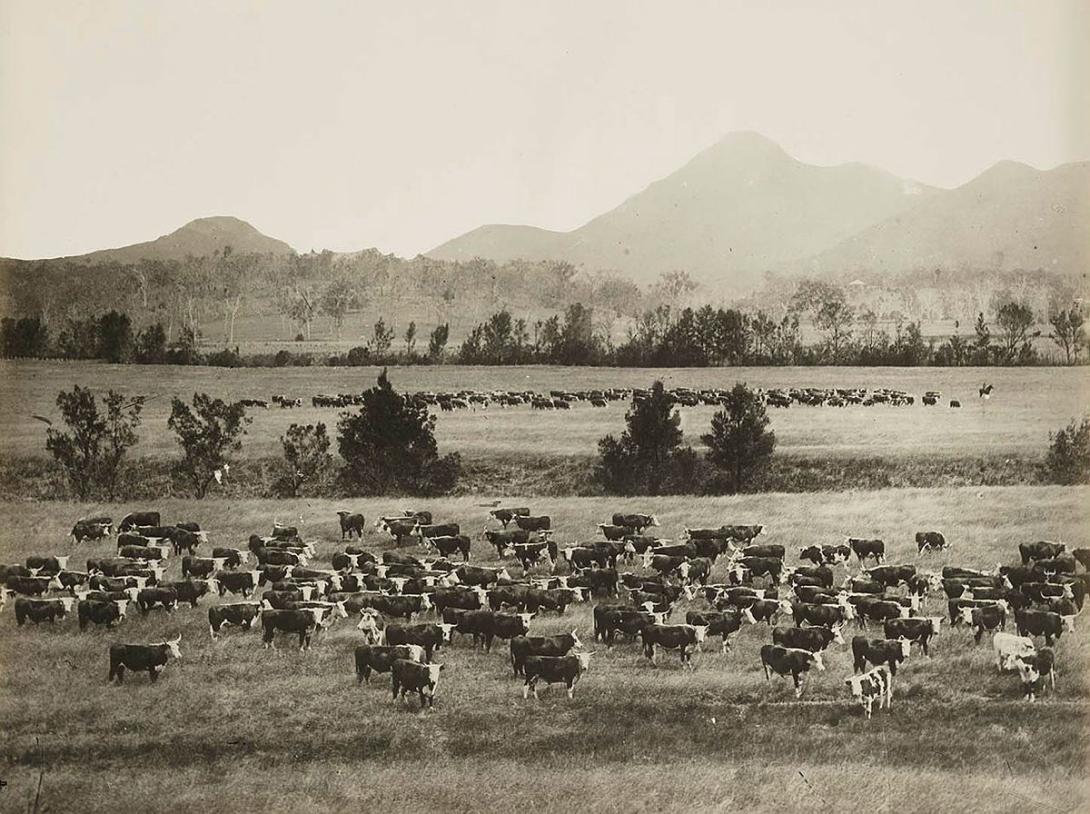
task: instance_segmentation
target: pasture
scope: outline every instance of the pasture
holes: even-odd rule
[[[837,457],[934,455],[940,458],[1011,454],[1040,457],[1048,446],[1048,434],[1085,413],[1090,402],[1090,368],[766,368],[654,369],[434,366],[390,369],[391,382],[401,391],[532,390],[646,387],[657,377],[668,386],[727,388],[740,381],[761,388],[818,387],[896,388],[919,396],[930,389],[942,392],[940,406],[887,406],[831,408],[798,406],[769,410],[781,453],[803,456]],[[176,455],[175,437],[165,429],[172,395],[190,399],[197,390],[227,399],[267,398],[276,393],[304,399],[303,408],[250,410],[253,421],[243,442],[243,457],[280,456],[279,438],[291,423],[323,422],[334,428],[341,410],[309,406],[313,394],[357,393],[374,385],[377,368],[310,368],[224,369],[204,367],[121,366],[76,362],[4,362],[0,364],[0,455],[11,458],[44,453],[45,426],[32,416],[57,417],[56,393],[75,384],[148,397],[140,445],[132,451],[135,456]],[[439,414],[436,433],[441,449],[476,456],[593,455],[602,435],[623,432],[626,402],[612,402],[604,409],[577,402],[570,411],[535,411],[527,406],[466,410]],[[699,435],[709,428],[713,407],[681,408],[686,443],[700,446]],[[978,399],[977,389],[984,380],[996,386],[990,401]],[[947,406],[951,397],[962,401],[960,410]]]
[[[404,810],[621,812],[839,810],[844,808],[949,811],[1085,810],[1090,801],[1086,772],[1090,653],[1085,620],[1057,643],[1058,687],[1032,705],[1021,700],[1016,677],[997,675],[987,640],[976,648],[968,631],[944,626],[928,659],[916,650],[895,679],[893,708],[865,721],[842,683],[852,670],[850,653],[835,645],[826,655],[827,671],[810,675],[800,702],[786,679],[765,682],[756,651],[771,638],[767,625],[745,626],[725,656],[710,642],[689,673],[668,653],[652,668],[634,645],[620,640],[611,652],[591,640],[591,602],[540,616],[530,626],[534,636],[579,629],[586,649],[597,650],[571,701],[558,686],[524,702],[501,640],[488,655],[457,639],[435,657],[446,665],[433,711],[391,702],[388,676],[357,687],[350,654],[360,638],[352,620],[341,620],[302,654],[288,638],[263,651],[259,633],[234,630],[210,642],[205,598],[198,608],[130,616],[116,629],[78,633],[74,617],[42,628],[16,628],[10,605],[0,617],[0,720],[4,721],[2,810],[23,810],[41,777],[44,803],[53,811],[355,810],[378,804]],[[758,542],[783,543],[792,566],[803,544],[840,542],[849,535],[884,538],[890,563],[915,561],[914,531],[940,529],[952,543],[951,552],[924,557],[925,570],[952,563],[983,568],[1017,560],[1017,543],[1042,539],[1088,545],[1087,488],[1021,487],[717,498],[555,499],[528,502],[535,512],[551,514],[559,545],[595,538],[595,526],[615,511],[655,512],[661,536],[677,538],[684,527],[757,522],[767,526]],[[74,547],[66,535],[77,516],[157,508],[165,521],[196,520],[209,532],[210,545],[244,545],[250,532],[267,533],[274,519],[299,525],[304,539],[318,541],[318,568],[342,545],[332,501],[165,501],[156,505],[1,504],[0,562],[18,562],[30,554],[72,554],[72,568],[82,568],[86,557],[113,554],[112,540]],[[144,675],[130,675],[122,687],[106,685],[108,643],[160,641],[181,632],[183,660],[171,663],[153,687]],[[487,512],[480,497],[415,502],[474,537],[473,564],[498,562],[480,539]],[[369,525],[374,516],[409,505],[406,500],[351,500],[369,521],[363,545],[376,553],[391,544]],[[924,614],[944,615],[945,601],[931,596]],[[670,621],[680,621],[697,600],[677,609]],[[177,578],[179,565],[172,556],[168,576]]]

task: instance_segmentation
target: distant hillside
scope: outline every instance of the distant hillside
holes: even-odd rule
[[[477,255],[501,261],[519,257],[530,259],[565,259],[589,269],[616,268],[642,284],[654,280],[661,272],[683,268],[713,288],[738,289],[757,283],[765,270],[801,261],[932,196],[936,190],[861,164],[821,167],[799,163],[770,140],[753,133],[733,133],[672,174],[652,184],[620,205],[570,233],[549,232],[528,227],[485,226],[429,251],[429,257],[465,260]]]
[[[867,271],[889,276],[916,268],[956,270],[962,268],[1010,270],[1040,268],[1069,274],[1090,269],[1090,162],[1063,165],[1045,173],[1017,162],[1001,162],[961,187],[931,197],[919,205],[868,228],[813,258],[802,271],[850,274]]]
[[[666,271],[684,268],[705,284],[711,297],[727,295],[759,284],[764,271],[839,275],[872,272],[891,276],[921,268],[1010,270],[1041,268],[1069,272],[1087,268],[1090,252],[1090,164],[1070,164],[1045,172],[1010,162],[1003,162],[953,191],[924,186],[858,163],[819,168],[796,161],[771,141],[753,133],[735,133],[697,156],[682,168],[571,233],[556,233],[525,226],[485,226],[445,243],[428,253],[435,258],[466,260],[478,255],[499,261],[514,259],[564,259],[588,269],[615,268],[644,284]]]
[[[195,219],[169,234],[150,241],[119,248],[96,251],[88,254],[64,259],[78,262],[95,263],[113,262],[122,263],[135,263],[143,259],[164,260],[182,260],[188,255],[197,257],[210,255],[222,251],[225,246],[230,246],[235,253],[270,253],[279,255],[291,253],[293,248],[282,241],[266,236],[245,221],[228,215]]]

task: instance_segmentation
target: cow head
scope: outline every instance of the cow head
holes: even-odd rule
[[[445,623],[439,622],[436,626],[440,628],[442,642],[447,643],[451,642],[451,632],[458,626],[455,624]]]
[[[56,590],[60,591],[64,589],[64,586],[59,577],[59,575],[54,575],[49,581],[47,585],[47,589]]]
[[[425,613],[429,611],[433,608],[433,605],[428,594],[419,594],[420,598],[420,612]]]
[[[345,605],[344,601],[338,601],[332,605],[331,612],[331,618],[348,618],[348,614]]]
[[[488,591],[484,588],[480,586],[474,586],[472,589],[477,596],[480,603],[483,606],[487,605],[488,601]]]
[[[512,579],[509,573],[506,568],[502,568],[496,575],[497,580],[506,582],[510,582]]]
[[[521,619],[524,634],[528,633],[530,622],[534,615],[533,613],[523,612],[515,614]]]
[[[408,582],[408,578],[402,577],[391,577],[390,582],[394,585],[395,593],[402,593],[404,586]]]
[[[67,614],[71,611],[75,601],[75,598],[71,597],[66,597],[58,600],[61,604],[63,608],[63,613]]]
[[[654,555],[653,549],[649,548],[643,553],[641,563],[644,568],[650,568]]]
[[[163,642],[161,644],[167,647],[170,653],[174,658],[181,659],[182,657],[180,649],[181,634],[174,639]]]
[[[1074,633],[1075,629],[1075,615],[1061,615],[1061,618],[1065,631]]]
[[[137,601],[138,594],[140,589],[133,587],[123,589],[123,592],[129,596],[129,601]]]
[[[747,623],[757,625],[757,621],[753,615],[750,608],[748,606],[742,610],[742,617]]]
[[[580,673],[585,672],[589,669],[590,658],[596,651],[575,653],[571,654],[578,660],[578,668]]]
[[[969,606],[961,606],[958,610],[958,617],[956,621],[956,624],[972,625],[972,614],[973,608]]]
[[[67,564],[69,559],[69,555],[64,556],[56,556],[52,558],[56,561],[59,567],[59,570],[67,570]]]
[[[830,629],[832,643],[843,645],[845,644],[842,634],[843,624],[833,625]]]
[[[819,671],[824,671],[825,667],[821,652],[810,653],[812,666]]]
[[[211,577],[198,584],[200,584],[201,588],[198,592],[198,596],[205,594],[205,593],[212,594],[220,592],[220,586],[218,581],[215,577]]]
[[[705,639],[709,625],[694,625],[692,626],[694,633],[694,642],[699,645],[705,641]]]
[[[114,603],[117,608],[119,618],[125,617],[128,604],[129,600],[114,600]]]
[[[573,642],[573,648],[581,648],[582,644],[577,634],[577,629],[573,629],[570,634]]]
[[[683,581],[688,579],[689,573],[691,568],[690,564],[687,560],[680,563],[677,569],[678,573],[680,577]]]
[[[431,691],[433,694],[438,684],[440,676],[440,672],[444,669],[444,664],[440,663],[434,663],[425,665],[428,671],[428,684]]]
[[[941,624],[943,620],[943,617],[927,617],[931,623],[931,628],[933,635],[938,635],[940,632]]]
[[[365,608],[360,611],[361,615],[361,619],[357,625],[357,629],[368,634],[373,638],[377,640],[380,634],[376,612],[373,609]]]
[[[861,701],[863,696],[863,681],[865,680],[865,676],[853,676],[844,680],[844,683],[849,687],[854,700]]]
[[[647,525],[650,526],[657,527],[661,525],[656,515],[653,514],[649,516]]]
[[[423,663],[426,654],[424,649],[421,645],[411,644],[401,645],[407,653],[410,660],[419,663]]]

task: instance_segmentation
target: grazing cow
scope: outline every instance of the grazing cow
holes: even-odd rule
[[[421,710],[426,706],[433,707],[435,694],[439,681],[440,673],[444,668],[444,664],[423,664],[406,659],[395,659],[392,664],[391,669],[392,694],[395,702],[400,695],[403,699],[409,692],[416,692],[419,696]]]
[[[355,648],[354,659],[357,683],[369,682],[371,672],[386,673],[391,671],[394,660],[403,659],[418,663],[424,663],[424,648],[418,645],[360,645]]]
[[[474,610],[482,608],[491,598],[489,593],[480,588],[469,588],[458,586],[452,587],[438,587],[428,598],[438,614],[442,615],[447,608],[454,608],[466,610]]]
[[[13,592],[27,596],[40,596],[50,590],[63,590],[63,585],[56,575],[46,577],[16,576],[9,574],[5,580],[5,587]]]
[[[428,594],[406,595],[400,595],[394,596],[378,594],[370,597],[369,606],[387,616],[398,618],[403,618],[407,621],[411,620],[413,614],[425,614],[433,607]]]
[[[171,613],[176,608],[179,600],[177,591],[172,589],[155,587],[140,589],[137,596],[137,604],[142,614],[146,615],[154,607],[158,606]]]
[[[820,671],[825,669],[821,653],[812,652],[808,650],[782,647],[778,645],[766,644],[761,647],[760,652],[761,663],[766,677],[766,681],[770,681],[772,672],[784,677],[790,675],[793,680],[796,698],[802,696],[804,675],[813,667]]]
[[[868,558],[873,557],[878,565],[880,565],[885,555],[884,541],[879,539],[848,538],[847,542],[861,566],[864,560]]]
[[[89,623],[97,625],[103,625],[110,628],[125,615],[128,600],[112,600],[102,601],[90,599],[81,599],[77,607],[79,628],[83,632]]]
[[[817,626],[804,628],[798,627],[777,627],[773,629],[772,636],[773,643],[782,647],[792,649],[801,649],[813,652],[820,652],[826,649],[833,643],[844,644],[842,636],[842,627],[838,625],[831,628]]]
[[[562,683],[566,685],[569,699],[573,698],[574,687],[580,678],[589,668],[590,657],[594,652],[586,653],[579,653],[561,656],[544,656],[534,655],[526,657],[524,665],[524,677],[523,698],[527,699],[532,690],[535,700],[538,700],[537,683],[542,680],[547,684]]]
[[[1004,628],[1006,623],[1006,602],[1002,604],[990,604],[977,607],[963,606],[958,609],[958,622],[971,626],[974,630],[974,642],[979,644],[985,631],[993,631]]]
[[[721,636],[721,653],[727,653],[730,648],[730,636],[739,631],[743,621],[742,611],[735,609],[730,609],[723,611],[687,611],[686,616],[686,624],[695,627],[706,627],[706,636]]]
[[[1049,611],[1029,610],[1015,610],[1015,620],[1019,636],[1029,637],[1044,636],[1047,645],[1051,647],[1054,639],[1060,639],[1065,626],[1062,617]]]
[[[1050,680],[1051,690],[1055,691],[1055,653],[1050,647],[1044,647],[1035,653],[1018,657],[1017,660],[1036,669],[1042,679],[1046,677]]]
[[[992,645],[998,671],[1003,672],[1016,669],[1016,660],[1036,654],[1036,649],[1031,638],[1002,632],[998,632],[993,635]]]
[[[1090,571],[1090,548],[1078,548],[1071,552],[1072,556],[1078,564],[1082,565],[1085,570]]]
[[[512,667],[515,675],[525,675],[525,665],[527,658],[544,656],[551,657],[562,657],[566,655],[574,648],[582,646],[575,630],[568,634],[535,637],[519,636],[510,639],[510,654]]]
[[[911,617],[902,619],[894,619],[886,621],[883,628],[885,639],[897,639],[902,638],[920,645],[925,655],[930,656],[929,650],[930,640],[940,632],[942,617]]]
[[[205,580],[186,579],[159,583],[159,588],[168,589],[175,591],[178,602],[188,602],[192,608],[197,607],[199,599],[206,595],[218,594],[219,589],[214,579],[210,578]]]
[[[312,636],[323,615],[321,609],[275,609],[273,610],[262,610],[260,616],[263,632],[263,642],[265,649],[273,645],[274,637],[276,632],[298,635],[300,651],[309,648]]]
[[[204,539],[204,532],[192,532],[186,529],[174,527],[169,535],[175,554],[178,555],[184,550],[193,555],[195,550]]]
[[[460,553],[464,562],[468,562],[470,558],[471,541],[469,537],[465,535],[455,535],[451,536],[441,536],[428,538],[428,542],[444,557],[451,557],[456,553]]]
[[[445,644],[450,642],[451,633],[456,625],[447,623],[424,623],[411,625],[392,624],[387,626],[385,630],[386,645],[394,645],[415,644],[424,648],[426,661],[431,661],[434,650],[439,649]]]
[[[816,566],[846,564],[852,550],[846,545],[811,545],[800,550],[799,558],[811,561]]]
[[[568,546],[559,552],[566,561],[573,572],[596,567],[604,569],[610,567],[611,559],[615,563],[616,559],[609,550],[599,549],[592,546]]]
[[[784,564],[782,559],[771,557],[748,557],[744,556],[732,561],[732,566],[740,567],[746,570],[751,577],[767,576],[774,585],[783,581],[784,573]]]
[[[865,628],[868,621],[884,622],[892,619],[909,618],[911,609],[898,602],[872,598],[869,595],[857,598],[854,604],[860,629]]]
[[[136,512],[126,515],[120,522],[118,526],[118,532],[124,532],[129,531],[139,526],[145,526],[158,527],[161,523],[161,516],[159,512],[155,511],[148,511],[146,512]]]
[[[53,625],[57,619],[63,619],[72,608],[75,598],[66,598],[42,600],[20,597],[15,600],[14,607],[17,626],[23,626],[28,618],[36,625],[44,621],[49,621]]]
[[[213,576],[219,595],[223,596],[226,592],[237,593],[247,598],[256,591],[261,581],[264,572],[256,571],[217,571]]]
[[[1022,543],[1018,546],[1021,557],[1022,565],[1028,565],[1033,561],[1059,558],[1066,550],[1066,545],[1061,543],[1053,543],[1045,541],[1030,543]]]
[[[541,561],[547,561],[551,568],[555,563],[558,553],[556,543],[551,541],[510,544],[506,550],[512,553],[525,572]]]
[[[834,575],[832,569],[824,565],[816,566],[798,566],[791,571],[792,582],[800,585],[799,578],[804,578],[814,580],[815,584],[828,589],[832,589],[834,582]]]
[[[455,570],[454,574],[457,578],[458,582],[465,585],[486,587],[501,581],[509,582],[511,578],[506,569],[495,569],[472,566],[461,566]]]
[[[362,539],[365,523],[364,515],[359,513],[353,513],[342,510],[337,512],[339,519],[342,540],[351,539],[354,532],[358,539]]]
[[[864,570],[870,579],[879,583],[885,588],[892,588],[915,577],[917,572],[916,566],[911,565],[885,565]]]
[[[98,522],[99,519],[79,519],[75,524],[70,533],[74,540],[75,544],[79,544],[86,540],[100,540],[110,535],[111,523]],[[108,518],[103,518],[100,520],[108,520]]]
[[[572,576],[568,578],[568,587],[577,588],[584,588],[592,595],[603,594],[607,596],[617,596],[618,581],[619,577],[615,569],[595,569],[578,576]]]
[[[164,550],[158,547],[149,546],[123,545],[118,547],[118,553],[120,557],[147,561],[150,562],[158,562],[164,559],[166,555]]]
[[[784,610],[790,609],[796,627],[801,627],[804,622],[814,626],[821,626],[829,628],[843,624],[852,618],[852,612],[850,606],[840,605],[816,605],[797,602],[789,603],[785,601]]]
[[[501,557],[506,556],[510,547],[517,544],[527,544],[531,542],[531,532],[520,529],[497,531],[487,529],[483,532],[486,542],[496,548],[497,554]]]
[[[581,589],[560,588],[541,590],[543,589],[528,588],[524,594],[523,607],[531,613],[536,613],[541,609],[556,610],[559,615],[563,615],[568,605],[574,602],[583,601],[584,597]]]
[[[250,553],[251,552],[229,547],[214,547],[211,553],[213,559],[223,559],[225,568],[234,569],[240,567],[243,562],[248,562]]]
[[[253,602],[241,602],[239,603],[228,603],[212,606],[208,608],[209,629],[211,638],[215,639],[224,626],[231,625],[239,626],[244,630],[249,631],[261,612],[260,604]]]
[[[869,639],[863,636],[854,636],[852,640],[852,650],[854,661],[854,668],[857,673],[865,672],[868,662],[875,666],[887,665],[891,676],[895,676],[898,664],[908,659],[910,654],[910,642],[903,639]]]
[[[1070,586],[1045,582],[1025,582],[1020,587],[1020,592],[1034,603],[1044,604],[1062,598],[1073,599],[1073,592]]]
[[[26,566],[35,576],[54,576],[66,568],[69,557],[65,556],[58,557],[54,556],[28,556],[25,562]]]
[[[108,683],[116,677],[118,684],[123,683],[124,672],[126,668],[135,672],[148,671],[151,682],[156,682],[159,670],[165,666],[170,656],[181,659],[180,645],[181,635],[174,639],[149,645],[131,644],[112,644],[109,648],[110,665]]]
[[[207,577],[219,570],[224,569],[226,562],[226,558],[204,558],[191,556],[187,555],[182,558],[181,565],[182,576],[185,577],[193,576],[203,578]]]
[[[633,638],[641,634],[644,628],[652,624],[661,624],[664,620],[666,614],[649,612],[629,607],[608,606],[600,605],[594,608],[593,614],[595,639],[604,639],[608,647],[612,648],[617,632]]]
[[[934,531],[916,532],[915,539],[918,549],[918,556],[922,555],[925,551],[929,552],[945,550],[950,546],[941,532]]]
[[[84,572],[69,571],[65,570],[56,575],[58,579],[64,588],[72,592],[78,587],[87,583],[89,579],[89,574]]]
[[[879,711],[883,708],[890,709],[892,698],[892,671],[881,665],[865,673],[845,679],[845,684],[849,686],[853,699],[862,706],[866,719],[871,719],[873,703],[877,699]]]
[[[783,561],[786,553],[784,545],[774,544],[758,544],[756,545],[748,545],[736,550],[738,555],[744,557],[774,558]]]
[[[764,622],[770,625],[774,623],[775,618],[783,608],[779,601],[768,599],[758,599],[743,610],[743,617],[751,624],[756,624],[760,622]]]
[[[527,517],[531,515],[529,507],[508,507],[502,508],[494,509],[489,512],[490,517],[500,522],[505,530],[515,516]]]
[[[682,664],[693,670],[689,647],[698,647],[705,639],[708,627],[704,625],[672,624],[652,624],[644,627],[640,633],[645,655],[652,665],[656,666],[655,647],[678,650]]]
[[[611,520],[613,526],[627,527],[634,530],[637,535],[645,529],[649,527],[659,526],[659,523],[655,515],[620,513],[613,513]]]
[[[454,611],[461,614],[456,630],[461,634],[473,636],[475,648],[480,641],[484,642],[486,652],[490,652],[494,638],[511,639],[518,636],[525,636],[529,629],[529,622],[534,614],[528,613],[508,614],[498,613],[488,610],[475,610],[471,611]]]
[[[551,521],[550,517],[546,515],[540,516],[524,516],[518,515],[513,518],[518,528],[527,531],[537,531],[542,532],[551,530]]]

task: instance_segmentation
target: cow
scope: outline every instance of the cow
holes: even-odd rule
[[[510,640],[510,655],[512,667],[515,675],[525,675],[525,664],[528,657],[542,656],[553,657],[562,657],[566,655],[574,648],[582,646],[575,629],[571,633],[551,636],[540,636],[536,637],[516,636]]]
[[[831,628],[838,625],[842,625],[852,618],[852,611],[848,605],[817,605],[798,602],[788,602],[784,601],[783,610],[790,609],[796,627],[801,627],[804,622],[811,625]]]
[[[417,523],[413,530],[412,535],[420,538],[421,544],[426,546],[432,538],[457,536],[461,534],[459,523],[423,524]]]
[[[832,569],[825,565],[819,565],[815,566],[799,566],[790,571],[792,584],[806,584],[799,581],[801,578],[813,580],[816,585],[823,587],[827,589],[832,589],[834,582],[834,575]]]
[[[698,649],[704,640],[708,629],[706,625],[670,624],[651,624],[644,627],[640,632],[645,657],[656,667],[655,648],[674,649],[679,651],[681,663],[693,670],[689,648],[694,647]]]
[[[540,516],[526,516],[518,515],[513,518],[518,528],[527,531],[549,531],[551,528],[551,521],[550,517],[546,515]]]
[[[871,670],[859,675],[845,679],[845,683],[850,689],[853,699],[862,706],[866,719],[870,720],[874,701],[877,700],[879,711],[883,708],[890,709],[892,700],[892,671],[883,665],[879,665]]]
[[[465,585],[486,587],[501,581],[509,582],[511,578],[506,569],[495,569],[464,565],[455,570],[454,574],[457,578],[458,582]]]
[[[872,598],[868,595],[857,599],[854,603],[858,623],[860,628],[865,628],[868,621],[884,622],[891,619],[909,618],[911,609],[895,601]]]
[[[451,557],[456,553],[460,553],[464,562],[468,562],[470,558],[471,541],[469,537],[465,535],[452,535],[428,538],[428,542],[444,557]]]
[[[606,596],[616,596],[618,592],[618,583],[619,577],[615,569],[594,569],[585,572],[581,575],[574,575],[567,578],[568,585],[564,587],[585,588],[590,595],[604,594]]]
[[[1015,621],[1019,636],[1028,637],[1044,636],[1047,645],[1051,647],[1054,639],[1060,639],[1065,627],[1062,617],[1049,611],[1029,610],[1015,610]]]
[[[1022,688],[1024,700],[1031,702],[1035,701],[1036,693],[1040,686],[1041,682],[1041,675],[1037,668],[1035,663],[1019,658],[1015,660],[1014,665],[1018,673]]]
[[[831,628],[817,626],[804,628],[798,627],[774,627],[772,634],[772,643],[785,648],[807,650],[811,652],[820,652],[826,649],[833,643],[844,644],[842,636],[842,626],[837,625]]]
[[[403,659],[419,663],[424,663],[424,648],[418,645],[358,645],[354,651],[354,662],[357,679],[357,683],[369,682],[371,672],[384,673],[390,672],[394,661]]]
[[[996,664],[998,672],[1004,672],[1016,669],[1015,660],[1036,654],[1036,649],[1031,638],[1002,632],[998,632],[993,635],[992,646],[996,659]]]
[[[808,560],[816,566],[845,564],[852,551],[847,545],[810,545],[800,550],[800,559]]]
[[[298,635],[299,647],[301,651],[309,648],[312,636],[323,615],[321,609],[273,609],[261,611],[260,617],[263,633],[263,644],[266,649],[273,646],[275,632]]]
[[[183,578],[193,576],[204,578],[209,576],[215,572],[224,568],[226,563],[226,558],[205,558],[186,555],[181,559],[181,570]]]
[[[854,636],[851,643],[854,662],[854,670],[858,673],[865,672],[868,662],[875,666],[886,665],[889,669],[890,675],[895,677],[898,664],[908,659],[910,654],[910,642],[903,639],[869,639],[863,636]]]
[[[916,532],[915,539],[918,549],[918,556],[921,556],[925,551],[929,552],[945,550],[950,546],[942,533],[935,531],[929,531],[925,532]]]
[[[615,563],[616,559],[609,550],[601,549],[591,546],[568,546],[558,552],[568,564],[571,571],[576,572],[595,567],[604,568],[610,567],[611,560]]]
[[[441,615],[448,608],[455,608],[467,610],[474,610],[482,608],[491,598],[490,593],[481,588],[470,588],[455,586],[453,587],[438,587],[429,597],[430,601],[437,613]],[[496,605],[494,609],[498,609],[500,605]]]
[[[1066,550],[1066,545],[1061,543],[1053,543],[1045,541],[1030,543],[1022,543],[1018,546],[1021,559],[1023,565],[1028,565],[1035,561],[1059,558]]]
[[[174,527],[168,535],[176,555],[179,555],[184,549],[192,556],[200,543],[205,540],[205,533],[200,531],[194,532],[178,527]]]
[[[634,513],[613,513],[610,523],[614,526],[626,527],[633,530],[638,534],[648,527],[660,526],[657,518],[654,514],[649,515]]]
[[[208,613],[210,638],[214,639],[224,626],[232,625],[240,626],[243,630],[249,631],[261,612],[260,604],[254,602],[242,602],[238,603],[226,603],[209,607]]]
[[[783,581],[784,571],[784,564],[782,559],[771,557],[748,557],[744,556],[731,561],[731,565],[745,569],[751,577],[767,576],[774,585]]]
[[[125,615],[128,600],[112,600],[102,601],[90,599],[84,599],[79,601],[77,608],[79,628],[83,632],[88,624],[103,625],[110,628]]]
[[[756,624],[762,622],[772,625],[779,612],[784,609],[779,601],[774,600],[758,599],[743,609],[743,617],[751,624]]]
[[[94,518],[90,519],[81,519],[76,521],[70,533],[77,545],[87,540],[98,540],[109,536],[111,529],[111,523],[97,522],[100,520],[108,520],[108,518]]]
[[[592,652],[560,656],[531,655],[525,658],[524,673],[523,699],[527,699],[532,690],[535,700],[538,700],[537,683],[542,680],[547,684],[562,683],[566,686],[569,699],[573,698],[574,687],[583,673],[588,670]]]
[[[1071,554],[1075,561],[1082,566],[1085,570],[1090,571],[1090,548],[1077,548],[1072,551]]]
[[[235,593],[248,597],[256,591],[261,581],[263,571],[217,571],[213,576],[218,592],[222,596],[227,592]]]
[[[774,544],[760,544],[756,545],[747,545],[739,549],[735,549],[735,555],[745,557],[774,558],[782,561],[785,558],[786,552],[784,545]]]
[[[123,683],[125,668],[136,672],[147,670],[151,682],[156,682],[159,672],[166,664],[170,655],[179,660],[182,656],[179,645],[181,638],[181,634],[176,639],[147,645],[135,644],[112,644],[109,648],[109,658],[110,664],[108,683],[116,677],[118,684]]]
[[[66,568],[69,556],[28,556],[25,561],[26,567],[36,576],[54,576]]]
[[[15,593],[27,596],[40,596],[50,590],[63,590],[63,585],[56,575],[45,577],[23,576],[15,576],[9,574],[5,580],[4,586]]]
[[[902,638],[920,645],[925,655],[930,656],[929,649],[931,639],[940,633],[942,617],[911,617],[900,619],[893,619],[885,622],[883,628],[885,639],[895,639]]]
[[[354,533],[358,539],[362,539],[365,523],[365,518],[363,514],[341,510],[336,512],[338,516],[339,520],[341,535],[341,539],[351,539]]]
[[[370,596],[369,606],[387,616],[398,618],[403,618],[407,621],[411,620],[413,614],[423,614],[428,612],[432,607],[428,594],[404,595],[395,596],[380,594]]]
[[[188,602],[192,608],[196,608],[201,597],[207,595],[218,594],[218,587],[213,579],[202,580],[185,579],[160,583],[158,587],[175,591],[178,602]]]
[[[1005,628],[1006,620],[1006,603],[1002,604],[991,604],[977,607],[965,606],[959,608],[958,621],[975,629],[974,638],[975,643],[979,644],[986,630],[991,631]]]
[[[408,692],[415,692],[419,695],[421,710],[426,706],[433,707],[435,694],[444,665],[436,663],[421,664],[407,659],[394,659],[391,668],[391,681],[393,700],[397,700],[400,695],[403,699]]]
[[[505,550],[511,552],[522,568],[524,573],[539,562],[544,560],[549,563],[550,568],[554,566],[558,553],[556,543],[551,541],[546,542],[518,543],[510,544]]]
[[[16,622],[19,627],[23,626],[28,618],[36,625],[44,621],[49,621],[52,625],[59,619],[63,619],[72,609],[75,599],[70,597],[44,600],[20,597],[15,600],[14,607]]]
[[[137,597],[137,604],[142,614],[146,615],[150,610],[158,606],[171,613],[176,608],[179,600],[177,591],[170,588],[156,588],[146,588],[139,590]]]
[[[574,602],[583,601],[584,596],[581,589],[574,589],[562,588],[541,590],[541,589],[530,588],[524,593],[523,606],[528,612],[535,613],[541,609],[556,610],[559,615],[564,615],[568,605]]]
[[[489,511],[489,516],[501,523],[505,530],[515,516],[530,517],[530,509],[527,507],[508,507],[494,509]]]
[[[760,648],[760,659],[766,677],[766,681],[770,681],[772,672],[784,677],[790,675],[793,680],[796,698],[802,697],[804,675],[813,667],[820,671],[824,671],[825,667],[821,654],[801,649],[787,648],[772,644],[766,644]]]
[[[89,574],[85,572],[67,571],[62,571],[56,575],[64,589],[74,592],[76,588],[87,583],[89,579]]]
[[[531,532],[518,529],[499,531],[490,530],[486,529],[483,533],[486,542],[496,548],[497,554],[501,557],[506,556],[510,547],[516,544],[526,544],[531,542]]]
[[[879,583],[885,588],[891,588],[909,580],[916,575],[917,571],[916,567],[912,565],[883,565],[864,570],[864,572],[870,579]]]
[[[610,606],[600,605],[595,607],[593,613],[595,638],[604,640],[609,648],[612,648],[615,638],[615,634],[619,632],[633,638],[641,634],[644,628],[652,624],[662,624],[666,614],[649,612],[640,609],[623,606]]]
[[[161,523],[161,516],[159,512],[155,511],[144,511],[131,513],[122,518],[118,526],[118,532],[124,532],[129,531],[137,527],[158,527]]]
[[[736,610],[726,611],[689,611],[686,615],[686,622],[684,626],[668,626],[672,627],[691,627],[695,629],[703,628],[705,632],[704,637],[708,635],[721,636],[721,652],[725,654],[730,650],[730,636],[740,629],[742,622],[742,617],[740,612]]]
[[[1048,647],[1043,647],[1034,654],[1030,654],[1017,657],[1016,661],[1033,667],[1039,674],[1042,679],[1046,677],[1050,680],[1051,689],[1055,691],[1055,655],[1053,650]]]
[[[225,568],[234,569],[240,567],[242,563],[249,561],[250,552],[230,547],[214,547],[211,553],[212,559],[223,559]]]
[[[431,661],[434,650],[439,649],[445,644],[450,642],[451,633],[456,625],[447,623],[425,623],[410,625],[391,624],[385,628],[385,639],[387,645],[415,644],[424,648],[426,661]]]
[[[885,550],[884,541],[876,539],[852,538],[848,537],[847,542],[852,551],[856,556],[861,568],[865,559],[873,557],[875,559],[876,565],[880,565],[885,555]]]
[[[475,647],[479,639],[483,641],[486,652],[490,652],[493,641],[496,637],[509,640],[517,637],[525,637],[529,630],[529,624],[533,614],[529,613],[506,614],[502,613],[496,613],[490,610],[466,611],[462,623],[469,627],[474,639]],[[460,633],[462,625],[458,625]]]
[[[1073,592],[1070,586],[1045,582],[1025,582],[1020,587],[1020,592],[1034,603],[1043,604],[1062,598],[1073,599]]]

